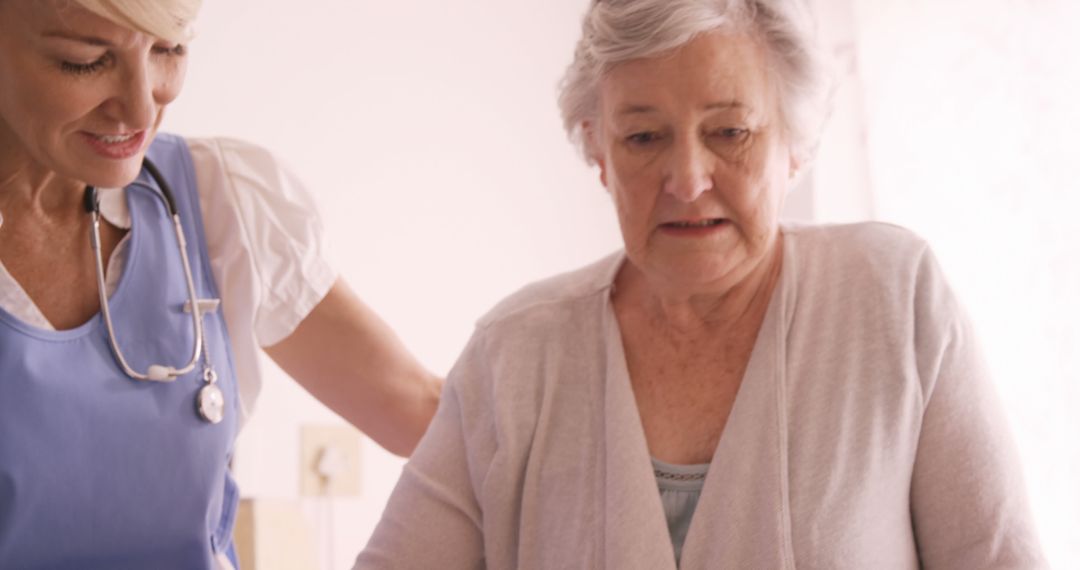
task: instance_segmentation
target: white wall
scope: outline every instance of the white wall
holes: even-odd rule
[[[433,371],[446,373],[469,336],[474,320],[499,299],[529,281],[591,261],[620,245],[615,219],[601,186],[564,138],[556,106],[556,84],[572,53],[585,0],[536,3],[499,0],[387,2],[231,0],[205,2],[185,90],[170,112],[164,128],[189,135],[227,135],[253,140],[274,150],[300,173],[320,203],[334,260],[344,276]],[[297,497],[298,488],[299,424],[332,421],[334,417],[274,368],[267,378],[258,409],[238,441],[236,471],[246,497]],[[335,501],[334,568],[344,568],[365,542],[400,471],[401,462],[366,441],[362,498]],[[308,501],[312,524],[325,529],[326,506]]]
[[[431,369],[445,374],[465,342],[475,319],[500,298],[528,281],[580,265],[620,246],[615,218],[595,175],[577,157],[560,130],[555,85],[570,58],[586,0],[550,0],[542,3],[500,0],[387,2],[231,0],[205,3],[184,94],[171,110],[165,128],[188,135],[227,135],[253,140],[274,150],[302,175],[321,204],[333,258],[344,276]],[[942,2],[821,0],[831,41],[849,65],[839,107],[809,187],[792,194],[793,218],[849,221],[877,216],[911,225],[931,239],[973,310],[980,327],[1003,331],[989,340],[1007,394],[1015,398],[1032,381],[1040,395],[1010,406],[1036,482],[1047,490],[1037,501],[1059,560],[1076,560],[1063,512],[1076,505],[1077,447],[1064,442],[1066,430],[1080,433],[1064,414],[1065,401],[1075,402],[1077,333],[1049,307],[1028,304],[1029,294],[1067,296],[1076,286],[1074,230],[1066,229],[1068,189],[1078,189],[1065,173],[1070,152],[1065,127],[1047,119],[1038,130],[1015,117],[1016,106],[1054,105],[1060,115],[1076,117],[1051,76],[1068,62],[1047,47],[1043,83],[1025,90],[993,77],[994,62],[981,66],[998,99],[983,101],[978,87],[942,94],[931,86],[948,79],[949,69],[925,67],[948,49],[951,58],[973,57],[984,45],[939,44],[949,37],[947,26],[919,32],[940,43],[918,44],[906,31],[933,21],[927,13]],[[300,424],[337,420],[275,369],[270,368],[258,409],[238,441],[237,470],[246,497],[297,497]],[[360,499],[305,503],[312,524],[323,529],[332,517],[334,556],[324,567],[344,568],[366,540],[400,471],[401,462],[369,443],[365,445],[363,495]],[[1032,217],[1049,211],[1053,222],[1017,231],[1009,214]],[[1031,339],[1031,330],[1045,330],[1060,341],[1055,352]],[[1046,160],[1053,166],[1033,185],[1027,177]],[[1053,274],[1036,265],[1046,262],[1073,269]],[[1000,268],[998,259],[1023,260],[1023,266]],[[1023,198],[1004,192],[1008,186],[1029,189]],[[964,114],[972,100],[988,115]],[[890,75],[902,53],[913,59]],[[1063,493],[1065,506],[1053,504],[1052,493]],[[1019,272],[1036,275],[1035,282],[1018,279]],[[1010,59],[1011,73],[1027,64]],[[1002,287],[986,290],[987,276]],[[995,141],[988,149],[970,142]],[[1007,171],[983,171],[992,163]],[[922,44],[913,54],[899,49]],[[913,86],[927,90],[913,99]]]
[[[978,329],[1025,462],[1029,491],[1047,552],[1055,568],[1080,568],[1080,364],[1080,223],[1080,185],[1076,171],[1080,117],[1080,3],[1073,0],[1008,1],[1004,0],[854,0],[857,76],[863,90],[869,180],[875,217],[908,226],[928,238]]]

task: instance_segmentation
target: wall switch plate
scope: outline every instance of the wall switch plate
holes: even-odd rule
[[[360,492],[360,458],[361,436],[359,431],[349,425],[315,424],[301,426],[301,446],[300,469],[301,496],[313,497],[324,496],[358,496]]]

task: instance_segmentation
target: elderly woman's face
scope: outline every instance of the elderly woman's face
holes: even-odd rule
[[[714,32],[700,36],[668,56],[628,61],[607,72],[600,87],[600,121],[587,127],[593,139],[604,184],[614,199],[629,260],[650,278],[693,290],[734,284],[750,273],[772,250],[778,234],[778,216],[795,166],[779,118],[776,96],[769,77],[766,52],[751,36]]]
[[[183,47],[118,25],[96,15],[67,0],[1,0],[0,5],[0,148],[9,156],[23,156],[45,169],[77,180],[101,186],[124,186],[137,176],[142,157],[161,120],[165,106],[179,94],[186,67]]]

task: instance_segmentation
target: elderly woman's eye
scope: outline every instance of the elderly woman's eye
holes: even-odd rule
[[[713,132],[713,135],[726,139],[739,139],[746,135],[749,131],[744,128],[731,127],[719,129]]]
[[[655,132],[637,132],[639,133],[634,133],[626,137],[626,141],[632,144],[639,145],[644,145],[652,143],[660,139],[660,135]]]

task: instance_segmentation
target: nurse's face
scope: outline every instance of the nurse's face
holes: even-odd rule
[[[654,282],[689,294],[726,289],[740,281],[764,261],[777,243],[778,218],[795,165],[790,153],[764,48],[751,35],[714,32],[702,35],[670,54],[624,62],[605,74],[600,85],[600,121],[590,127],[603,182],[614,199],[629,261]]]
[[[123,187],[137,176],[143,156],[162,119],[164,109],[180,92],[186,69],[185,47],[115,24],[84,9],[69,0],[0,0],[0,155],[4,174],[21,170],[58,174],[67,178],[99,186]]]

